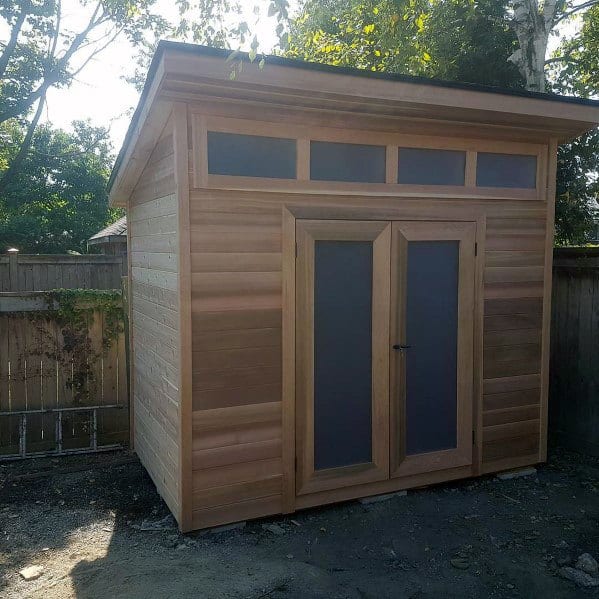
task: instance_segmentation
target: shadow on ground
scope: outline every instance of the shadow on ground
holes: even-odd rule
[[[166,509],[140,464],[127,453],[13,465],[0,467],[0,584],[2,597],[87,598],[271,598],[393,598],[512,597],[540,598],[599,597],[599,589],[582,589],[556,575],[558,568],[573,561],[582,552],[599,553],[599,460],[557,450],[537,475],[503,482],[492,477],[437,486],[369,505],[353,502],[250,523],[243,528],[216,533],[180,535],[172,525]],[[44,567],[41,578],[26,582],[17,574],[21,568],[35,563]],[[144,523],[158,523],[159,530],[142,530]]]

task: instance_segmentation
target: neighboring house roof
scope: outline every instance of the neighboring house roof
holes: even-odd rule
[[[94,235],[88,240],[88,244],[92,245],[95,244],[119,241],[126,241],[127,235],[127,224],[126,217],[124,216],[100,231]]]

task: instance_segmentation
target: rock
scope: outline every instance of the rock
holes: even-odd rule
[[[173,517],[169,514],[160,520],[154,521],[144,519],[140,525],[132,525],[132,528],[138,529],[142,531],[159,531],[168,530],[176,528],[176,525]]]
[[[585,588],[599,587],[599,578],[594,578],[585,572],[569,567],[561,567],[558,572],[560,576],[573,582],[579,586]]]
[[[599,572],[599,566],[597,562],[591,555],[587,553],[582,553],[579,557],[575,565],[575,568],[590,575],[597,575]]]
[[[44,570],[43,566],[39,565],[31,565],[19,571],[20,576],[25,580],[28,581],[34,580],[38,578],[42,575]]]
[[[457,569],[465,570],[469,568],[470,564],[468,560],[464,558],[458,557],[451,559],[450,562],[452,566],[453,567]]]
[[[284,528],[279,525],[275,524],[263,524],[262,527],[265,530],[275,535],[280,536],[284,535],[286,531],[285,530]]]
[[[408,491],[400,491],[392,493],[361,498],[359,501],[362,505],[368,505],[373,503],[377,503],[387,501],[395,497],[406,496]]]
[[[570,556],[566,556],[564,557],[559,558],[556,560],[556,564],[560,567],[567,566],[571,564],[572,560]]]
[[[502,481],[529,476],[538,474],[536,468],[532,467],[504,472],[497,475],[497,478]]]
[[[238,530],[245,528],[247,523],[246,521],[239,522],[220,526],[210,528],[205,530],[202,530],[199,534],[203,536],[208,535],[216,534]]]

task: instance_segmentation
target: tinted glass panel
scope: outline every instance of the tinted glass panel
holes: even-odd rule
[[[296,178],[296,142],[292,139],[287,139],[216,132],[208,131],[208,172],[212,174],[242,176],[291,179]]]
[[[516,155],[492,153],[481,153],[479,152],[477,156],[477,186],[486,187],[525,188],[536,188],[536,180],[537,160],[536,156],[524,155]]]
[[[407,456],[457,447],[457,340],[459,241],[414,241],[408,243],[407,286],[407,343],[412,347],[406,351],[406,415],[407,423],[406,448]]]
[[[384,146],[311,141],[310,160],[311,179],[323,181],[339,181],[381,183],[385,183],[386,159],[386,150]]]
[[[372,462],[372,433],[371,417],[372,379],[371,365],[372,359],[372,301],[373,247],[371,241],[315,241],[314,305],[314,465],[316,470]]]
[[[463,186],[465,181],[465,175],[466,153],[462,151],[427,149],[399,148],[398,182],[404,184],[441,185],[452,185]]]

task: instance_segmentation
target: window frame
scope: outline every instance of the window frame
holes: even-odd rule
[[[282,122],[209,115],[196,109],[190,116],[193,166],[190,184],[192,189],[207,189],[261,191],[284,193],[340,194],[400,198],[526,200],[545,201],[548,145],[536,143],[413,134],[381,130],[351,129],[300,125],[296,121]],[[229,133],[296,139],[296,179],[285,179],[208,174],[207,165],[207,130]],[[310,141],[317,141],[386,146],[386,177],[384,183],[318,181],[310,179]],[[398,156],[400,147],[466,151],[465,186],[398,184]],[[537,157],[536,188],[476,187],[477,156],[479,152],[533,155]]]

